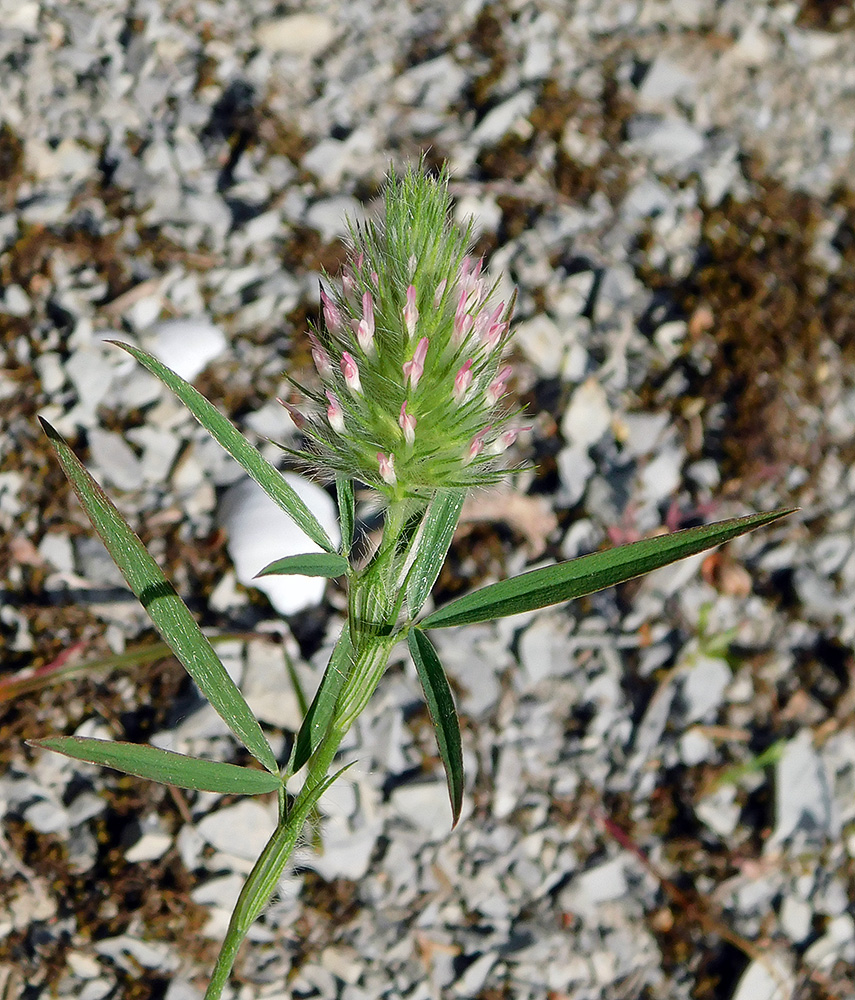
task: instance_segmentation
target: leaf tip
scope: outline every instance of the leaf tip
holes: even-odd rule
[[[131,352],[136,349],[133,345],[128,342],[112,339],[105,339],[103,343],[109,344]]]
[[[59,437],[59,433],[47,419],[41,415],[37,415],[37,418],[43,430],[50,440],[54,440]]]

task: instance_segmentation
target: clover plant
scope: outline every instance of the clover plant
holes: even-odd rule
[[[201,759],[148,746],[78,737],[52,737],[31,742],[69,756],[176,786],[223,793],[278,793],[278,824],[243,886],[206,993],[206,1000],[221,997],[242,940],[275,891],[308,816],[343,768],[336,770],[339,745],[377,687],[395,644],[406,642],[423,689],[447,779],[454,824],[459,818],[464,788],[460,729],[449,684],[428,631],[485,621],[561,603],[622,582],[724,542],[789,513],[781,509],[658,536],[538,569],[482,588],[422,615],[454,534],[466,494],[502,478],[502,456],[519,431],[519,413],[509,404],[507,352],[513,302],[497,301],[497,285],[470,253],[471,226],[463,231],[452,222],[446,174],[434,179],[418,168],[387,179],[383,222],[350,225],[349,257],[338,282],[324,276],[321,298],[323,321],[309,334],[317,377],[299,387],[307,403],[299,411],[286,402],[306,442],[298,459],[336,486],[342,541],[337,548],[313,514],[277,471],[205,397],[157,359],[129,344],[117,344],[171,389],[218,442],[321,550],[273,561],[262,572],[343,578],[347,591],[347,617],[315,696],[283,762],[278,761],[261,727],[184,603],[115,507],[53,427],[42,422],[62,466],[98,534],[161,635],[236,737],[258,761],[260,769]],[[373,554],[354,550],[354,483],[366,484],[376,493],[385,511],[382,539]]]

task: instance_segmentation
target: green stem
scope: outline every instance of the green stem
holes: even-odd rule
[[[284,797],[280,797],[279,823],[251,872],[241,892],[210,982],[204,1000],[219,1000],[228,979],[242,941],[272,895],[292,854],[305,822],[323,793],[338,775],[327,776],[344,737],[372,695],[386,667],[392,648],[402,636],[396,624],[404,596],[397,579],[400,569],[399,544],[414,513],[411,503],[402,502],[390,505],[381,546],[367,567],[351,578],[347,629],[351,641],[335,648],[348,648],[352,659],[343,684],[335,700],[335,707],[319,741],[307,762],[305,781],[291,808],[287,810]]]
[[[312,782],[312,774],[307,780],[285,822],[279,824],[256,862],[241,891],[210,981],[205,994],[205,1000],[219,1000],[227,982],[241,944],[247,933],[273,894],[296,844],[306,819],[323,793],[341,772],[332,776]],[[328,747],[326,752],[318,757],[318,771],[322,767],[327,770],[335,754],[335,749]]]

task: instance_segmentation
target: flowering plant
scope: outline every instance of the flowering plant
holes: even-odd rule
[[[227,793],[278,793],[279,823],[243,886],[205,998],[220,998],[245,935],[274,892],[309,814],[341,771],[332,770],[342,740],[376,688],[395,644],[406,640],[426,698],[446,774],[454,824],[458,820],[464,791],[460,731],[450,687],[427,630],[484,621],[556,604],[619,583],[728,540],[787,514],[784,510],[738,518],[636,542],[536,570],[482,588],[420,617],[449,547],[467,491],[495,482],[503,475],[498,462],[517,434],[519,413],[506,403],[511,367],[503,363],[513,303],[501,301],[478,261],[468,255],[470,233],[452,225],[446,175],[434,179],[411,169],[400,179],[391,174],[386,190],[384,223],[351,226],[351,254],[339,285],[327,280],[321,292],[323,323],[309,334],[320,386],[298,386],[308,402],[302,413],[286,402],[307,443],[296,455],[319,474],[335,480],[343,542],[337,548],[309,509],[272,465],[194,388],[153,357],[125,343],[120,345],[177,394],[198,420],[320,549],[274,561],[261,572],[346,578],[348,595],[347,617],[317,691],[282,767],[252,712],[188,610],[146,550],[59,434],[42,420],[59,459],[93,525],[162,636],[232,731],[261,765],[262,770],[191,757],[148,746],[75,737],[53,737],[32,743],[80,759],[181,787]],[[354,481],[372,486],[385,505],[384,535],[376,551],[359,559],[354,552]],[[289,795],[285,784],[302,774],[301,790]]]

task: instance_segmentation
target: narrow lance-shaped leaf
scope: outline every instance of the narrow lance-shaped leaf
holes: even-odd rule
[[[464,786],[464,778],[461,739],[458,719],[451,691],[441,663],[427,635],[417,627],[408,633],[408,645],[421,682],[427,704],[435,729],[439,751],[445,769],[453,818],[453,826],[457,824],[461,810]]]
[[[539,569],[488,586],[453,601],[431,614],[420,624],[425,628],[448,627],[485,621],[529,611],[570,600],[628,580],[720,544],[791,513],[793,509],[779,510],[732,519],[644,540]]]
[[[260,577],[270,575],[299,575],[317,577],[335,578],[346,573],[349,567],[348,561],[342,556],[336,553],[325,553],[308,553],[284,557],[276,560],[264,567],[255,577]]]
[[[269,497],[291,516],[297,525],[325,551],[334,552],[335,548],[324,529],[303,501],[273,466],[245,439],[234,425],[191,385],[152,356],[129,344],[117,341],[109,341],[129,353],[176,394],[197,420],[261,487]]]
[[[417,548],[417,553],[407,578],[406,592],[408,609],[411,616],[415,616],[423,606],[438,576],[448,551],[461,513],[466,491],[461,488],[441,491],[432,500],[413,543]]]
[[[188,609],[153,559],[105,493],[84,467],[58,432],[41,417],[43,427],[57,454],[62,467],[90,520],[131,589],[141,602],[167,644],[229,727],[253,755],[272,773],[278,773],[276,758],[255,717]]]
[[[268,772],[221,762],[210,761],[146,745],[81,737],[52,737],[27,741],[29,745],[51,750],[72,758],[112,768],[132,775],[183,788],[225,793],[260,794],[277,790],[282,782],[279,776]]]
[[[339,474],[336,478],[336,492],[340,523],[341,539],[341,551],[343,555],[348,556],[353,543],[355,520],[355,503],[353,482],[348,478]]]

